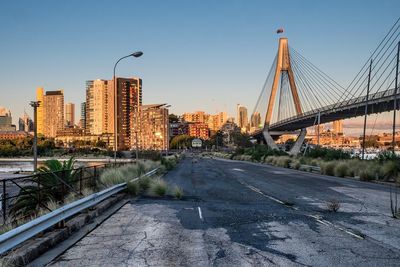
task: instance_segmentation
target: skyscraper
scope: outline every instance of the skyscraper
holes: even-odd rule
[[[74,127],[75,123],[75,104],[71,103],[67,103],[65,106],[65,116],[66,126],[69,127]]]
[[[138,78],[124,78],[116,77],[117,89],[117,119],[118,149],[128,149],[132,147],[132,141],[131,143],[132,136],[137,129],[135,129],[135,125],[138,119],[139,110],[142,103],[142,79]],[[114,106],[112,103],[112,107],[114,111]],[[111,80],[110,83],[114,83]],[[114,116],[110,117],[114,119]],[[111,113],[114,115],[114,112]]]
[[[333,121],[333,132],[336,134],[343,134],[343,120],[336,120],[338,121]]]
[[[107,136],[110,146],[114,146],[113,134],[114,130],[114,80],[92,80],[86,82],[85,124],[86,132],[93,135],[103,135]],[[116,77],[117,91],[117,117],[118,149],[129,149],[133,147],[132,141],[133,133],[138,131],[135,127],[138,123],[139,118],[137,114],[139,113],[142,102],[142,80],[139,78],[126,78]]]
[[[32,132],[33,130],[33,122],[31,118],[30,118],[26,112],[25,111],[23,117],[21,117],[19,118],[18,129],[19,131]]]
[[[86,81],[86,95],[85,118],[86,122],[85,124],[86,132],[95,135],[101,135],[107,133],[113,133],[113,125],[114,124],[110,125],[110,115],[113,115],[113,111],[111,109],[110,103],[113,103],[113,89],[108,80],[101,80],[100,79],[96,80]]]
[[[55,91],[47,91],[43,97],[43,104],[41,104],[43,107],[43,134],[47,137],[56,137],[58,131],[64,129],[64,100],[63,89]]]
[[[246,132],[248,127],[248,117],[247,108],[238,104],[237,107],[237,119],[238,125],[242,132]]]
[[[40,134],[44,134],[44,90],[42,87],[38,87],[36,90],[36,100],[40,102],[39,105],[39,107],[37,109],[37,133]]]

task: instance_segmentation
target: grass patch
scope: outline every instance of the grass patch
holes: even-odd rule
[[[130,181],[128,182],[127,183],[127,191],[130,195],[135,196],[137,196],[138,195],[140,191],[140,187],[138,182],[136,181]]]
[[[167,189],[167,185],[165,181],[160,178],[158,178],[153,180],[152,179],[149,190],[150,195],[155,196],[161,197],[166,195]]]
[[[175,186],[174,189],[173,194],[176,199],[182,199],[183,195],[183,192],[182,188],[181,188],[177,186]]]

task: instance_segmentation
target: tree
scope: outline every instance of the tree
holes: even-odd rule
[[[174,137],[171,140],[170,144],[170,148],[175,149],[187,148],[191,146],[191,141],[195,138],[188,135],[178,135]]]
[[[173,114],[169,114],[169,123],[175,123],[179,122],[179,117],[177,115]]]
[[[245,148],[250,147],[254,146],[253,145],[250,141],[250,136],[244,133],[239,132],[235,132],[231,134],[233,142],[237,147]]]

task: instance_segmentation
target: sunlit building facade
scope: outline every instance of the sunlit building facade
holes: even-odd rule
[[[140,111],[139,127],[136,127],[138,131],[134,130],[132,133],[132,149],[136,149],[136,145],[141,150],[168,150],[169,146],[169,123],[168,116],[169,114],[168,109],[165,104],[154,104],[150,105],[145,105],[141,106]]]

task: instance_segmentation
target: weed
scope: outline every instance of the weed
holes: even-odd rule
[[[340,208],[340,202],[336,199],[332,199],[330,200],[326,203],[327,207],[328,210],[332,212],[337,212]]]
[[[340,177],[345,177],[348,173],[349,168],[346,162],[341,162],[335,166],[334,171],[334,175]]]
[[[182,188],[181,188],[177,186],[175,186],[174,191],[174,193],[173,194],[176,199],[181,199],[183,196],[183,192]]]

